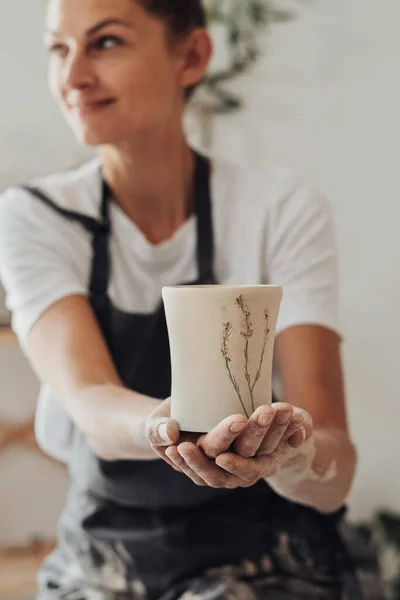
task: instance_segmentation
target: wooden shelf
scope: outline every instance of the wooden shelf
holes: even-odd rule
[[[55,547],[55,542],[48,540],[35,540],[31,543],[28,542],[25,546],[4,549],[0,549],[1,578],[0,579],[0,598],[6,598],[9,600],[15,600],[23,598],[34,598],[37,593],[37,573],[44,559]]]
[[[34,452],[47,460],[49,460],[64,468],[64,464],[55,459],[43,452],[37,442],[35,434],[35,418],[33,415],[28,421],[18,424],[0,419],[0,457],[13,446],[24,448],[30,452]]]
[[[0,325],[0,347],[9,345],[7,346],[17,345],[18,343],[17,337],[9,327],[1,327]]]

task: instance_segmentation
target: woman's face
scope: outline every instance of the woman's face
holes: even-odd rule
[[[171,122],[179,123],[182,115],[185,87],[197,83],[205,74],[211,51],[209,39],[205,31],[197,30],[178,43],[172,45],[167,42],[166,26],[162,21],[147,13],[136,0],[49,0],[46,24],[46,44],[50,52],[49,77],[50,88],[60,104],[67,119],[79,139],[87,145],[119,144],[164,128]]]

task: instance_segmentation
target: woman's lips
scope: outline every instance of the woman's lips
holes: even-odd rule
[[[103,100],[90,101],[86,101],[78,103],[73,106],[73,109],[76,110],[81,117],[86,116],[93,115],[101,112],[111,105],[115,103],[115,99],[101,99]]]

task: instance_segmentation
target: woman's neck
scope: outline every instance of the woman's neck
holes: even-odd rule
[[[126,143],[118,147],[106,146],[101,151],[105,179],[112,190],[115,200],[128,217],[132,220],[152,244],[158,244],[170,238],[193,212],[193,185],[194,163],[193,154],[182,135],[173,140],[168,135],[163,142],[158,139],[156,144],[149,141],[137,145]]]

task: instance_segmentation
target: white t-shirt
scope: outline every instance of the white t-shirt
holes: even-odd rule
[[[277,333],[296,324],[316,324],[338,331],[338,280],[336,247],[331,212],[328,204],[321,196],[285,169],[267,166],[262,172],[254,172],[213,157],[211,189],[215,243],[215,275],[220,284],[275,284],[283,286],[283,298],[277,325]],[[29,331],[45,310],[61,298],[74,294],[87,294],[92,256],[91,237],[81,224],[67,220],[20,188],[10,188],[0,198],[0,278],[6,290],[7,307],[12,313],[12,326],[24,350]],[[112,203],[110,213],[112,226],[109,295],[114,305],[127,312],[152,312],[160,301],[162,287],[197,279],[196,252],[196,218],[192,217],[167,241],[154,246],[116,204]],[[97,159],[74,171],[50,176],[33,182],[61,207],[99,218],[101,187],[100,163]],[[53,398],[48,386],[42,386],[36,418],[36,431],[39,442],[47,452],[66,461],[71,424],[65,413]],[[279,381],[275,379],[275,391],[279,386]]]

